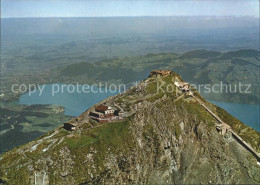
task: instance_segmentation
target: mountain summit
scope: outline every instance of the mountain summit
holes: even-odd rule
[[[2,155],[0,159],[0,184],[123,184],[185,184],[189,183],[196,184],[237,184],[260,183],[260,168],[259,164],[260,140],[260,133],[246,126],[222,109],[204,100],[197,91],[184,82],[178,74],[168,71],[158,70],[152,72],[148,78],[124,92],[104,100],[89,109],[76,118],[47,134],[25,145],[16,148]]]

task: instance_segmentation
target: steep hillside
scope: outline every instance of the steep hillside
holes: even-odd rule
[[[208,184],[212,183],[227,184],[246,184],[250,183],[255,184],[260,183],[260,168],[255,157],[232,137],[228,132],[222,136],[216,129],[217,120],[208,112],[192,97],[176,88],[173,83],[183,81],[178,74],[173,73],[167,77],[151,76],[136,86],[129,89],[125,92],[109,98],[92,107],[69,123],[76,126],[76,131],[68,131],[60,127],[36,140],[3,154],[0,159],[0,181],[4,184],[121,184],[170,184],[177,183]],[[193,89],[193,94],[216,114],[228,124],[232,120],[231,128],[236,131],[239,135],[257,151],[260,152],[260,134],[232,117],[226,112],[207,102]],[[90,119],[89,113],[97,106],[102,104],[113,106],[124,112],[124,120],[102,124]],[[157,90],[157,84],[164,84],[159,92]],[[172,91],[168,90],[171,86]]]

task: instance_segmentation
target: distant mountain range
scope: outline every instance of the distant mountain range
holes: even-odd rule
[[[68,82],[78,81],[84,83],[91,83],[99,81],[105,81],[121,83],[129,83],[140,80],[148,76],[151,69],[168,69],[173,70],[181,74],[182,78],[193,84],[200,85],[210,84],[211,85],[218,84],[221,82],[224,84],[231,85],[232,89],[240,83],[245,84],[250,84],[250,93],[246,94],[242,93],[210,93],[206,94],[201,92],[205,97],[212,100],[233,102],[240,103],[247,103],[258,104],[260,99],[259,86],[260,80],[259,82],[260,53],[259,51],[247,49],[245,50],[232,51],[223,53],[214,51],[202,50],[195,50],[187,52],[183,54],[164,53],[154,54],[148,54],[144,56],[140,56],[128,58],[114,58],[92,63],[83,62],[69,65],[58,71],[55,78],[61,81]]]

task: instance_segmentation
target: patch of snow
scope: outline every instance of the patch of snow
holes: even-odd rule
[[[58,145],[65,139],[63,138],[56,144]]]
[[[138,138],[138,141],[137,139],[139,146],[140,144],[141,149],[143,147],[142,144],[142,139]]]
[[[184,128],[184,122],[183,121],[179,124],[183,132]]]
[[[58,132],[56,130],[55,132],[51,134],[51,135],[44,138],[45,139],[51,138],[53,136]]]
[[[46,149],[45,147],[42,151],[44,152],[48,150],[48,146]]]
[[[51,142],[53,143],[50,143],[47,147],[42,150],[42,152],[46,152],[49,148],[50,149],[51,146],[55,144],[54,143],[58,140],[56,139],[55,139]]]
[[[175,85],[179,87],[179,83],[178,82],[174,82]]]
[[[40,144],[38,143],[33,146],[32,147],[30,151],[31,152],[37,149],[37,146]]]

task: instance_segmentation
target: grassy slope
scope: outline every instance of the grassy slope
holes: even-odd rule
[[[129,121],[122,122],[117,122],[106,124],[105,123],[102,127],[98,127],[91,130],[86,130],[80,134],[76,134],[71,137],[66,137],[64,141],[60,144],[55,146],[55,149],[52,149],[42,154],[42,149],[44,149],[48,143],[44,143],[38,146],[36,151],[32,152],[26,152],[25,154],[28,158],[23,158],[18,152],[19,148],[27,147],[25,145],[21,146],[10,151],[6,153],[2,156],[1,164],[1,168],[8,168],[8,171],[12,171],[7,177],[4,173],[0,173],[1,179],[4,180],[9,179],[7,182],[18,184],[28,184],[29,175],[27,167],[18,168],[17,163],[22,164],[29,162],[29,160],[37,161],[39,158],[50,155],[52,156],[52,159],[59,161],[60,159],[60,153],[54,151],[59,151],[61,148],[66,147],[72,152],[70,154],[74,159],[72,164],[78,168],[73,168],[72,173],[75,179],[78,179],[78,182],[81,182],[81,177],[85,177],[87,175],[86,172],[89,164],[82,163],[83,157],[84,159],[86,153],[90,153],[94,151],[99,151],[95,155],[95,165],[100,167],[96,170],[97,175],[102,173],[103,166],[101,166],[105,164],[105,157],[108,153],[127,152],[134,146],[131,143],[131,136],[128,131]],[[69,132],[61,130],[59,134],[55,135],[54,139],[63,137],[68,136]],[[50,184],[55,184],[55,178],[50,178]],[[55,167],[48,170],[52,171],[51,172],[55,173]],[[44,137],[50,135],[50,133],[43,136]],[[19,168],[19,171],[15,170]]]

